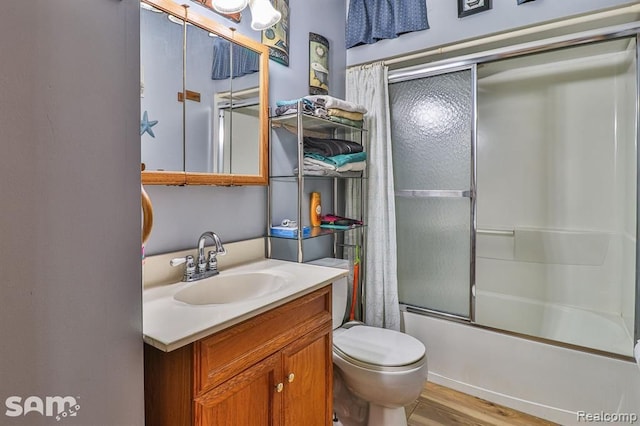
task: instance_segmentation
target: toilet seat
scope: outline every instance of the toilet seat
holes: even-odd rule
[[[391,371],[404,371],[419,367],[425,362],[425,347],[418,339],[398,331],[363,325],[358,325],[347,329],[339,329],[334,331],[333,340],[334,351],[341,357],[358,366],[372,370]]]

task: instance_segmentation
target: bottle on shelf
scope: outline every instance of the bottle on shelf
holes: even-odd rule
[[[321,194],[318,192],[312,192],[310,202],[310,223],[312,227],[317,227],[321,225]]]

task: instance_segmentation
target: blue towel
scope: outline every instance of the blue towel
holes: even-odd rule
[[[335,156],[327,157],[318,154],[310,153],[305,153],[305,157],[309,157],[332,165],[336,167],[341,167],[348,163],[364,161],[366,160],[366,152],[357,152],[359,153],[345,154],[340,154]]]
[[[304,104],[311,107],[315,106],[311,100],[303,98],[299,98],[301,99],[285,100],[280,100],[276,102],[276,106],[278,107],[283,106],[296,106],[298,102],[298,101],[302,100],[303,104]]]

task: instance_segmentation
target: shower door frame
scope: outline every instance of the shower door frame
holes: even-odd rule
[[[461,191],[424,191],[434,193],[429,196],[437,196],[436,192],[461,192],[458,196],[469,196],[471,205],[470,238],[470,304],[468,317],[437,311],[432,309],[401,304],[401,310],[464,323],[472,326],[554,345],[615,358],[634,361],[633,357],[530,335],[483,325],[475,322],[475,297],[476,273],[475,269],[477,225],[476,208],[477,158],[477,66],[483,63],[594,43],[618,39],[635,37],[636,45],[636,88],[635,107],[636,183],[636,225],[635,303],[633,341],[640,340],[640,177],[638,171],[640,167],[640,104],[640,21],[618,25],[505,47],[421,65],[389,71],[388,84],[415,79],[435,76],[463,70],[471,70],[472,90],[472,117],[470,141],[471,147],[471,183],[468,195]],[[500,230],[484,230],[488,232],[511,232]]]
[[[389,76],[388,84],[417,79],[433,77],[463,71],[470,71],[471,77],[471,105],[470,174],[469,191],[461,190],[395,190],[396,196],[428,198],[469,198],[470,202],[470,262],[469,279],[471,284],[469,288],[469,317],[456,314],[438,311],[430,308],[407,305],[402,305],[402,308],[410,312],[423,313],[471,323],[475,323],[475,279],[476,229],[476,187],[477,177],[476,170],[477,162],[476,158],[477,138],[477,63],[462,64],[454,64],[447,67],[424,71],[418,74],[396,77]]]

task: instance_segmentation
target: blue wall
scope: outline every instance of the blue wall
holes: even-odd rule
[[[267,194],[266,187],[183,187],[145,186],[154,204],[154,226],[146,248],[146,254],[154,254],[195,247],[197,238],[203,231],[212,230],[219,234],[223,242],[236,241],[266,235],[266,210]],[[320,3],[323,7],[311,7],[307,0],[290,0],[290,55],[288,68],[270,60],[270,105],[274,105],[276,100],[297,98],[308,94],[308,33],[313,32],[323,35],[330,41],[330,89],[333,96],[344,97],[346,60],[344,32],[345,24],[345,0],[326,0]],[[241,34],[260,40],[260,33],[249,28],[251,17],[248,7],[243,13],[241,24],[235,24],[196,4],[192,4],[191,11],[207,15],[227,26],[235,26]]]
[[[347,50],[347,62],[349,66],[365,62],[369,62],[406,54],[418,51],[515,29],[623,5],[634,4],[639,1],[621,0],[537,0],[519,5],[516,0],[493,0],[493,6],[491,10],[462,18],[457,18],[457,2],[453,0],[426,0],[430,29],[403,35],[396,39],[384,40],[371,45],[358,46]]]

